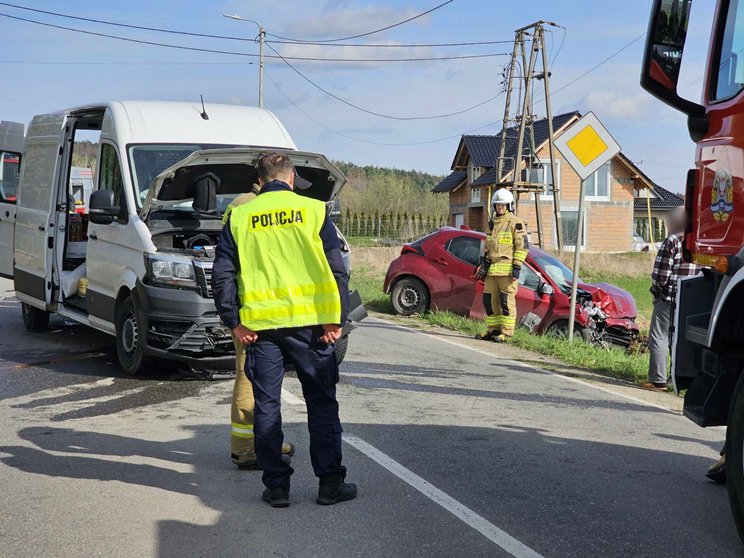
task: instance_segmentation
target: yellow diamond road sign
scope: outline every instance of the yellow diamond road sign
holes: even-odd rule
[[[621,149],[619,145],[612,137],[594,114],[590,112],[574,124],[555,141],[555,145],[580,177],[584,180],[590,177],[593,173],[619,153]]]

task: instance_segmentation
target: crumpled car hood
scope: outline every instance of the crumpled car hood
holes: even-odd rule
[[[605,283],[587,284],[583,283],[579,283],[579,287],[592,294],[593,303],[602,310],[608,318],[637,318],[637,309],[635,301],[631,294],[621,288]]]

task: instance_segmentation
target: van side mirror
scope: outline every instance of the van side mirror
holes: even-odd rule
[[[197,214],[216,216],[217,204],[217,190],[221,183],[219,177],[212,173],[206,173],[197,177],[193,184],[193,200],[192,207]]]
[[[539,287],[539,291],[542,296],[552,296],[555,292],[555,290],[552,285],[548,284],[549,283],[542,282]]]
[[[693,141],[698,142],[708,131],[708,118],[703,106],[680,97],[677,90],[684,48],[686,40],[692,0],[654,0],[648,30],[641,77],[641,86],[653,96],[675,109],[688,115],[688,127]]]
[[[114,191],[105,189],[107,190],[99,190],[92,192],[90,197],[89,216],[90,222],[97,224],[107,225],[112,223],[115,218],[119,216],[121,208],[115,205]]]

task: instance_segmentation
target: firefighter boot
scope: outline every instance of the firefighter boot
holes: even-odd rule
[[[262,499],[273,507],[278,508],[290,507],[289,490],[290,492],[290,483],[288,480],[276,487],[271,489],[265,489],[262,495]]]
[[[481,334],[476,334],[475,339],[477,340],[490,341],[494,341],[497,336],[501,335],[501,331],[488,331],[487,333]]]
[[[494,338],[493,341],[497,343],[507,343],[511,336],[501,333]]]
[[[344,483],[344,477],[339,474],[321,476],[320,481],[318,495],[316,502],[321,505],[332,505],[340,502],[354,499],[357,495],[357,486],[352,483]]]
[[[725,454],[723,454],[719,460],[706,472],[706,476],[710,479],[718,483],[726,483],[726,475]]]
[[[248,461],[237,461],[234,455],[233,460],[238,466],[239,470],[260,470],[260,466],[255,458]],[[291,458],[295,452],[295,448],[293,444],[284,442],[282,446],[282,460],[289,465],[291,464]]]

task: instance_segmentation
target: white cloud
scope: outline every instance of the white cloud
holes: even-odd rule
[[[639,119],[646,117],[652,100],[651,96],[644,92],[641,92],[634,95],[625,95],[619,92],[602,90],[593,90],[586,95],[580,103],[583,110],[582,112],[594,111],[600,118],[605,117]]]
[[[347,7],[348,2],[330,2],[329,7],[341,6],[320,16],[304,17],[295,21],[289,25],[288,31],[293,33],[302,38],[317,38],[347,36],[364,33],[399,22],[417,15],[420,11],[413,7],[404,7],[396,9],[389,6],[379,6],[371,5],[355,7]],[[429,20],[426,16],[415,21],[420,25],[424,24]]]

